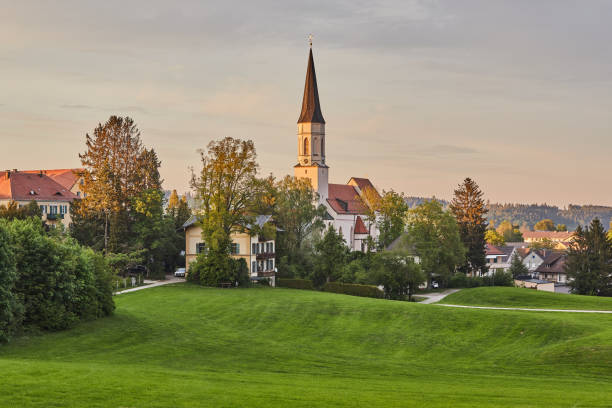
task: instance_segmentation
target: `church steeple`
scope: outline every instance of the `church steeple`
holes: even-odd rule
[[[301,113],[297,123],[319,123],[326,124],[321,111],[319,99],[317,82],[315,69],[312,50],[312,45],[309,54],[305,85]]]
[[[310,42],[310,47],[301,113],[297,123],[298,131],[297,139],[298,145],[298,163],[294,169],[295,177],[310,179],[313,188],[319,195],[322,200],[326,200],[328,193],[328,167],[325,162],[325,121],[321,111],[319,99],[317,81],[312,50],[312,42]]]

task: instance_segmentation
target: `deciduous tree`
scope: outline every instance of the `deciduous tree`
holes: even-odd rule
[[[555,231],[556,229],[554,222],[550,219],[545,219],[538,221],[534,226],[534,230],[539,231]]]
[[[258,183],[256,178],[258,167],[254,143],[249,140],[245,141],[228,137],[221,140],[210,142],[206,150],[201,152],[202,169],[197,175],[193,172],[191,184],[197,193],[197,197],[201,205],[197,212],[199,222],[202,228],[203,239],[209,250],[195,262],[202,263],[203,270],[199,276],[225,276],[220,273],[212,272],[224,270],[231,267],[229,257],[231,246],[230,235],[232,231],[240,230],[253,221],[253,215],[249,210],[258,196]],[[207,278],[201,283],[210,284],[210,280]]]
[[[505,245],[505,240],[503,236],[498,233],[495,229],[487,229],[485,233],[485,238],[486,242],[492,245],[497,246],[501,246]]]
[[[452,214],[443,210],[442,205],[437,201],[433,200],[424,203],[409,211],[407,222],[407,234],[399,248],[409,251],[420,258],[420,265],[430,283],[434,276],[445,285],[457,268],[465,263],[465,249],[461,239],[458,225]]]

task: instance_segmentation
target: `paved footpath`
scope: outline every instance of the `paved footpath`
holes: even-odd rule
[[[167,276],[167,279],[162,281],[153,281],[153,283],[141,286],[120,291],[115,293],[116,296],[122,294],[150,288],[155,287],[176,283],[183,282],[185,281],[185,279],[172,276]]]
[[[461,289],[450,289],[443,292],[436,292],[428,294],[415,294],[415,296],[419,297],[423,297],[428,298],[420,302],[417,303],[422,304],[428,304],[435,303],[441,300],[445,297],[460,290]]]
[[[564,309],[554,309],[532,308],[508,307],[496,307],[474,306],[462,305],[442,304],[438,304],[438,306],[452,307],[459,308],[479,309],[498,310],[525,311],[553,312],[559,312],[582,313],[593,313],[612,314],[612,311],[598,310],[586,310]]]

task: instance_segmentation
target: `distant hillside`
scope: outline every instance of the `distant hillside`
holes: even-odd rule
[[[583,226],[588,224],[595,218],[599,218],[603,225],[607,228],[612,220],[612,207],[589,205],[571,205],[566,209],[562,209],[558,207],[545,204],[510,204],[488,203],[489,212],[488,219],[498,225],[505,220],[507,220],[522,227],[532,228],[539,221],[543,219],[550,219],[557,224],[563,224],[567,225],[568,229],[573,230],[579,225]],[[432,198],[418,197],[407,197],[406,201],[410,208],[420,205],[425,201]],[[436,199],[446,207],[448,206],[449,202],[445,200]]]

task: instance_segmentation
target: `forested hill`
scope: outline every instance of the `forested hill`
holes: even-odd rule
[[[522,227],[527,227],[532,228],[539,221],[543,219],[550,219],[556,224],[565,224],[569,230],[573,230],[579,225],[585,225],[591,222],[595,218],[599,218],[604,226],[607,227],[612,219],[612,207],[589,205],[570,205],[565,209],[554,206],[543,204],[508,204],[488,203],[489,212],[488,217],[489,221],[493,221],[495,225],[499,225],[502,221],[507,220]],[[407,197],[406,201],[411,209],[429,199],[422,197]],[[444,200],[437,199],[447,208],[449,202]]]

